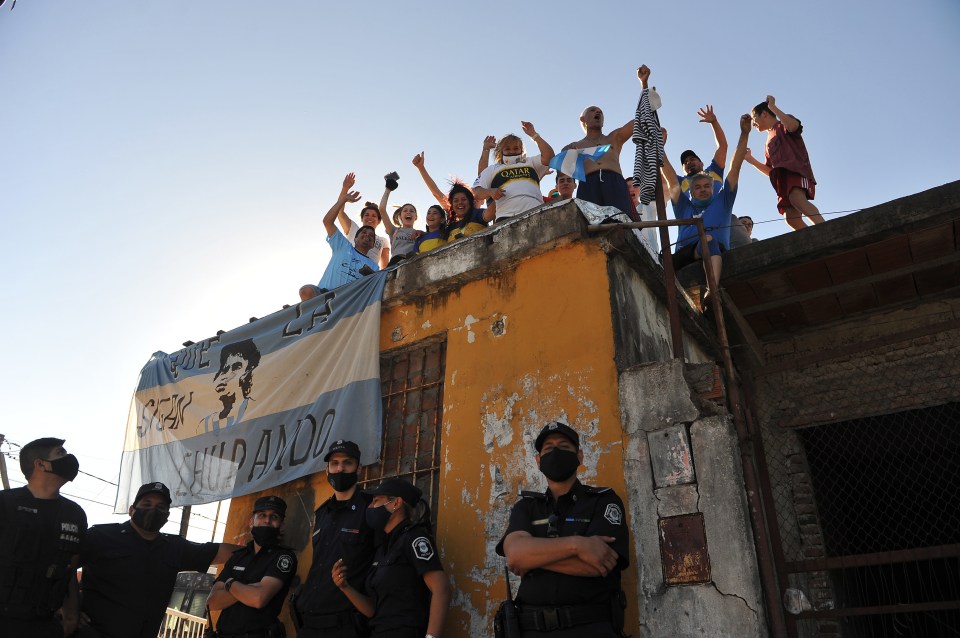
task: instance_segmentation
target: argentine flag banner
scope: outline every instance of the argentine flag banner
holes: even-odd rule
[[[586,179],[584,164],[585,159],[598,160],[610,149],[610,144],[595,147],[567,149],[556,154],[549,162],[549,166],[559,172],[574,178],[578,181],[582,181]]]
[[[380,272],[170,354],[156,352],[142,370],[128,417],[115,513],[126,513],[142,483],[159,481],[169,486],[174,506],[212,502],[263,490],[324,469],[323,458],[330,443],[343,438],[358,443],[366,463],[380,457],[382,418],[379,360],[380,308],[387,273]]]

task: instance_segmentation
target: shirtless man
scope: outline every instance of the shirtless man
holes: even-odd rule
[[[580,182],[577,191],[577,198],[603,206],[613,206],[620,210],[629,214],[634,221],[639,221],[624,180],[619,158],[622,147],[632,136],[634,125],[633,119],[608,134],[602,132],[604,118],[602,110],[596,106],[588,106],[580,116],[581,125],[586,134],[581,140],[566,145],[564,149],[588,148],[608,144],[612,147],[598,160],[585,159],[584,164],[586,179]],[[643,88],[646,89],[651,70],[645,64],[636,71]],[[615,174],[604,176],[605,172]]]

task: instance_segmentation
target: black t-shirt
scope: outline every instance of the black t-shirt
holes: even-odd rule
[[[329,614],[354,610],[353,606],[333,581],[331,575],[333,564],[342,557],[347,568],[347,581],[361,592],[374,555],[373,533],[365,521],[365,512],[372,498],[357,488],[350,500],[338,501],[333,496],[316,510],[312,541],[313,547],[313,561],[306,579],[297,596],[296,607],[301,614]]]
[[[428,625],[431,594],[423,579],[424,573],[443,570],[431,532],[425,526],[405,521],[392,531],[377,548],[366,584],[367,593],[374,598],[375,612],[370,624],[373,636],[379,630],[406,627],[414,628],[423,633]]]
[[[512,532],[525,531],[538,538],[550,537],[552,515],[556,536],[609,536],[617,538],[610,546],[619,554],[618,566],[605,577],[591,577],[571,576],[544,569],[532,570],[523,576],[516,600],[524,605],[545,606],[576,605],[607,603],[619,592],[621,572],[629,563],[628,530],[621,499],[610,488],[585,486],[577,480],[569,492],[555,500],[550,493],[523,492],[521,500],[516,503],[511,512],[508,528],[495,550],[503,557],[503,539]]]
[[[83,593],[82,609],[91,618],[91,626],[106,638],[155,638],[169,602],[178,573],[182,571],[206,572],[220,547],[218,543],[194,543],[176,535],[162,534],[152,541],[144,540],[128,522],[120,524],[96,525],[90,528],[86,545],[81,558],[83,569],[81,585]]]
[[[252,540],[247,546],[235,552],[227,562],[217,579],[219,583],[231,578],[240,583],[247,584],[258,583],[266,577],[273,577],[283,581],[283,586],[263,608],[257,609],[238,602],[222,610],[217,625],[217,631],[229,634],[251,632],[266,629],[276,624],[292,580],[297,570],[297,559],[293,549],[277,545],[262,547],[259,552],[255,552],[255,545]]]
[[[61,496],[53,499],[38,499],[25,487],[0,491],[0,616],[27,619],[49,618],[62,604],[66,596],[69,579],[76,577],[70,563],[79,555],[87,528],[86,514],[77,504]]]

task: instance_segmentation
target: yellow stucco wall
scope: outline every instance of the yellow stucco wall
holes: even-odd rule
[[[438,543],[456,593],[444,636],[492,636],[492,615],[505,594],[503,562],[492,550],[506,526],[508,514],[519,489],[542,489],[544,483],[536,468],[532,440],[544,423],[563,419],[581,432],[585,461],[580,478],[589,484],[610,486],[624,497],[623,456],[606,256],[593,241],[578,241],[521,261],[498,275],[470,282],[451,292],[440,294],[419,303],[386,306],[381,320],[381,352],[412,345],[424,339],[446,335],[447,343],[441,447],[440,501],[436,516]],[[316,506],[331,493],[322,473],[272,490],[303,511]],[[299,574],[305,576],[310,563],[309,516],[287,520],[289,541],[302,552]],[[245,529],[254,497],[234,499],[227,527],[227,539]],[[623,576],[629,599],[636,600],[633,565]],[[308,484],[316,490],[311,503],[299,502]],[[635,610],[627,625],[636,626]]]

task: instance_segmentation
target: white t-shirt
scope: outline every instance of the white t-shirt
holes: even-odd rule
[[[543,165],[538,155],[520,162],[509,164],[498,163],[485,169],[475,181],[474,186],[484,188],[502,188],[507,194],[497,201],[496,219],[511,217],[544,204],[543,196],[540,189],[540,179],[549,172],[549,167]]]
[[[367,257],[379,265],[381,252],[383,248],[390,245],[389,239],[379,235],[375,235],[375,243],[373,248],[366,253]],[[351,220],[350,229],[346,236],[351,244],[355,244],[355,238],[358,231],[362,226]]]

